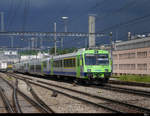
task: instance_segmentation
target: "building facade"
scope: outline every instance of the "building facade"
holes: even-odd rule
[[[134,39],[118,43],[115,44],[115,47],[112,54],[113,58],[113,73],[118,75],[123,74],[141,74],[150,75],[150,37],[144,37],[146,38]]]

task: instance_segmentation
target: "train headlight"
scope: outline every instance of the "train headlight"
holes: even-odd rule
[[[105,69],[105,72],[108,72],[108,69]]]
[[[91,69],[87,69],[87,72],[91,72]]]

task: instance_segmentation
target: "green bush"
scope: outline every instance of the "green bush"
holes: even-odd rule
[[[118,78],[116,79],[120,80],[125,81],[140,82],[150,82],[150,76],[146,76],[134,75],[122,75]]]

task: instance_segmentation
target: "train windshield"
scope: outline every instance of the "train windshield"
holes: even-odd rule
[[[85,65],[108,65],[109,63],[109,61],[108,54],[85,54]]]

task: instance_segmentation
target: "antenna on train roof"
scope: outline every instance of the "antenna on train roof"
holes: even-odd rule
[[[99,49],[99,47],[89,47],[88,50],[92,50]]]
[[[78,52],[87,50],[85,48],[81,48],[77,50],[79,51]]]

